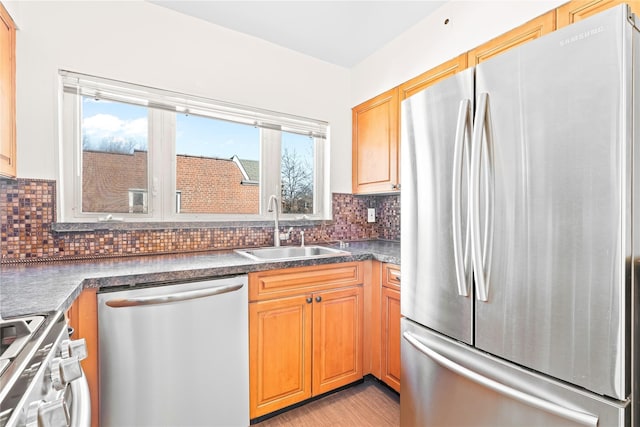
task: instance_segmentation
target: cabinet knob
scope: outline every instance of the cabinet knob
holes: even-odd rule
[[[307,303],[312,303],[313,300],[312,297],[307,297],[306,300]]]
[[[321,296],[318,296],[315,298],[316,302],[321,302],[322,298]]]

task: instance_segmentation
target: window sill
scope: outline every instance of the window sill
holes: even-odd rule
[[[222,221],[216,222],[212,221],[204,222],[97,222],[68,222],[52,223],[51,227],[53,232],[60,233],[93,232],[98,231],[122,231],[155,230],[174,230],[197,229],[214,229],[237,228],[273,228],[274,221],[265,220],[263,221]],[[324,224],[331,221],[319,219],[296,220],[282,219],[279,222],[280,227],[291,226],[314,226]]]

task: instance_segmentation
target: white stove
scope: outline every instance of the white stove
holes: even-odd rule
[[[0,427],[77,427],[90,425],[90,400],[87,384],[80,363],[86,356],[86,346],[84,340],[71,340],[63,312],[44,314],[0,321]]]

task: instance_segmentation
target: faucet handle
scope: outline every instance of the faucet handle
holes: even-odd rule
[[[291,232],[293,231],[293,227],[291,227],[285,232],[279,233],[279,236],[280,240],[288,240],[290,237]]]

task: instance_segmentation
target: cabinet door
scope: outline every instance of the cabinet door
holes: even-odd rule
[[[344,289],[319,293],[314,294],[313,325],[313,395],[315,396],[353,382],[362,378],[363,293],[362,287],[354,287]]]
[[[465,53],[415,77],[399,86],[399,95],[401,101],[424,89],[466,68],[467,68],[467,54]]]
[[[388,192],[397,190],[398,178],[399,145],[398,140],[398,89],[394,88],[352,109],[352,184],[354,193],[365,193]]]
[[[468,66],[474,66],[490,58],[515,47],[540,37],[555,30],[555,10],[551,11],[532,20],[479,46],[468,52]]]
[[[556,9],[557,28],[561,28],[598,13],[616,5],[623,3],[627,3],[630,7],[632,12],[639,16],[640,12],[640,1],[608,0],[593,0],[589,1],[581,0],[573,0],[561,6]]]
[[[250,344],[250,418],[255,418],[304,400],[311,397],[312,305],[310,294],[301,296],[249,303]]]
[[[97,288],[88,288],[83,290],[79,296],[67,312],[67,317],[69,325],[74,329],[73,339],[79,339],[84,338],[87,346],[87,357],[81,363],[89,387],[91,399],[91,417],[93,426],[97,426],[99,421],[99,379],[98,336],[97,299]]]
[[[387,384],[400,393],[400,372],[401,367],[400,358],[400,320],[401,316],[400,309],[400,291],[383,286],[382,291],[382,327],[381,362],[382,368],[381,379]]]
[[[12,20],[0,2],[0,175],[8,177],[16,177],[16,163],[15,104],[15,27]]]

